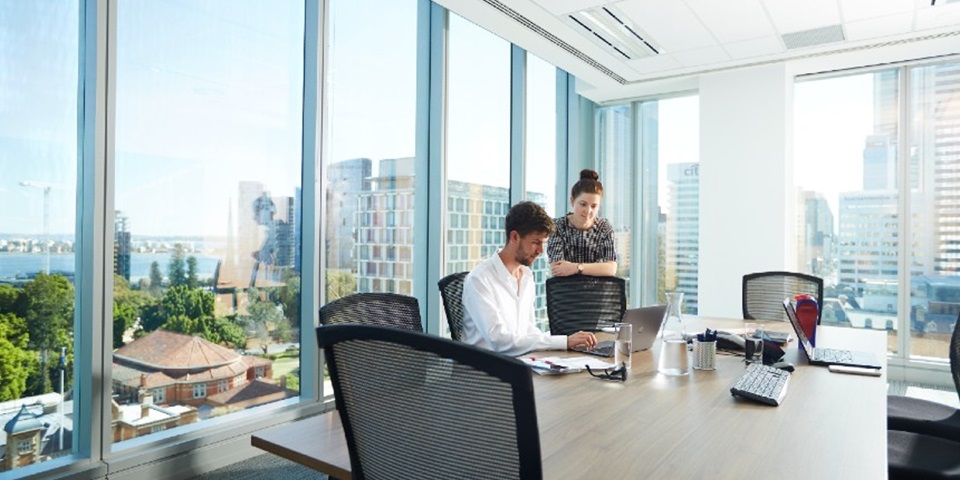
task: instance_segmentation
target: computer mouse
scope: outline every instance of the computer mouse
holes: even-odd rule
[[[795,370],[795,366],[791,363],[783,361],[772,363],[771,367],[777,368],[788,372],[792,372]]]

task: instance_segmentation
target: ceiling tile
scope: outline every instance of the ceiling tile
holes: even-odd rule
[[[835,0],[762,0],[773,21],[775,27],[780,34],[795,32],[831,25],[835,25],[840,23],[839,9]]]
[[[775,35],[777,35],[759,0],[687,0],[688,5],[713,34],[719,42],[724,43]]]
[[[840,6],[841,12],[844,22],[849,22],[907,12],[913,12],[916,0],[840,0]]]
[[[960,3],[953,2],[949,4],[923,8],[917,10],[916,17],[916,30],[920,30],[941,27],[960,23]],[[938,0],[939,3],[943,0]]]
[[[686,67],[691,67],[712,64],[726,61],[730,59],[724,50],[718,46],[710,47],[692,50],[681,51],[673,54],[674,58],[682,65]]]
[[[899,34],[908,33],[912,31],[914,14],[912,11],[877,18],[873,18],[860,21],[848,22],[844,25],[845,36],[847,40],[853,41],[858,40],[870,39]]]
[[[683,2],[671,1],[626,0],[615,4],[633,23],[650,36],[657,47],[663,52],[668,53],[717,45],[716,40],[703,26],[689,8]]]
[[[610,0],[533,0],[539,5],[554,15],[561,15],[594,7],[603,4],[610,3]]]
[[[625,61],[628,65],[639,73],[645,74],[676,69],[682,67],[680,63],[670,55],[660,55],[653,57],[649,57],[642,59]]]
[[[769,36],[760,38],[736,42],[725,43],[723,47],[732,59],[744,59],[763,56],[772,54],[781,53],[785,51],[784,47],[779,36]]]

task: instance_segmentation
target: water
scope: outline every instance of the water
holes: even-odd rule
[[[690,370],[689,366],[687,344],[685,340],[681,339],[669,339],[662,342],[658,370],[665,375],[679,376],[688,374]]]
[[[632,362],[632,340],[624,340],[616,339],[614,345],[614,362],[617,367],[622,364],[625,364],[628,371],[630,371]]]
[[[43,269],[45,254],[9,253],[0,253],[0,279],[28,278]],[[131,280],[135,281],[141,278],[148,278],[151,263],[156,261],[160,267],[160,271],[166,276],[171,253],[133,253],[131,257]],[[58,273],[73,274],[75,270],[75,254],[50,254],[50,273]],[[207,256],[194,255],[197,259],[198,278],[212,278],[219,258]]]

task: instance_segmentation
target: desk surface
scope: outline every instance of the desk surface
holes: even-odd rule
[[[742,357],[719,355],[716,371],[694,371],[688,376],[673,378],[656,374],[655,350],[635,353],[630,377],[625,383],[596,380],[585,373],[556,376],[534,376],[544,475],[546,479],[585,478],[600,472],[611,478],[747,478],[772,474],[782,478],[886,478],[886,367],[881,378],[830,373],[825,367],[809,366],[793,341],[786,357],[796,365],[784,403],[776,408],[732,397],[728,390],[743,369]],[[349,478],[350,463],[338,412],[330,413],[275,427],[253,435],[252,445],[339,478]],[[885,364],[886,332],[822,327],[818,328],[818,345],[876,352]],[[739,321],[689,318],[688,330],[700,330],[707,321],[711,326],[732,328],[743,324]],[[789,329],[789,324],[767,323],[769,329]]]

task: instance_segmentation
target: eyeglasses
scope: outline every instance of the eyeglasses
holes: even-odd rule
[[[594,377],[609,380],[618,380],[624,383],[627,378],[627,371],[625,363],[621,363],[619,366],[611,370],[609,369],[604,369],[603,373],[594,373],[588,365],[586,368],[589,374]]]

